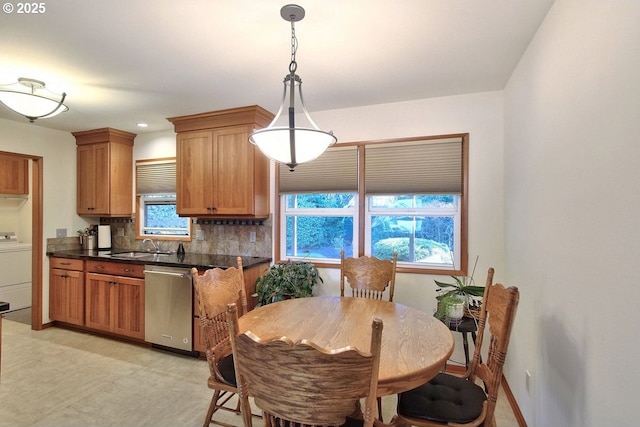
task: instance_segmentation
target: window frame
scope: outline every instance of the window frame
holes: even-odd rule
[[[368,146],[379,144],[399,143],[454,138],[461,138],[462,147],[462,176],[461,191],[459,195],[459,232],[454,238],[460,241],[459,263],[454,265],[452,269],[420,267],[406,263],[399,263],[397,268],[398,272],[438,275],[466,275],[468,270],[468,211],[469,169],[469,133],[460,133],[458,134],[451,134],[415,137],[340,143],[333,147],[338,148],[353,146]],[[364,170],[359,167],[358,176],[357,218],[354,218],[354,231],[357,223],[357,231],[354,236],[354,256],[363,256],[366,245],[366,234],[371,232],[367,229],[368,202],[365,194],[364,181]],[[275,176],[274,231],[274,257],[277,263],[286,260],[286,247],[281,246],[284,240],[282,234],[285,227],[282,223],[284,207],[284,194],[281,194],[279,188],[280,165],[276,163]],[[323,268],[340,268],[340,264],[327,259],[320,261],[308,259],[318,267]],[[358,164],[364,164],[364,150],[358,149]],[[355,254],[356,247],[359,252]]]
[[[136,208],[134,216],[134,226],[136,239],[152,238],[153,240],[166,241],[179,241],[188,242],[193,239],[193,222],[190,217],[185,217],[188,224],[188,235],[143,234],[144,222],[144,197],[152,194],[157,195],[164,195],[173,196],[173,203],[177,204],[177,195],[175,192],[175,185],[172,180],[162,179],[156,181],[155,175],[151,182],[155,183],[160,182],[159,187],[139,195],[138,166],[143,165],[150,165],[157,164],[161,165],[171,163],[176,164],[176,157],[162,158],[142,159],[136,160],[135,165],[136,170],[134,175],[136,180],[135,190],[136,198]],[[171,178],[172,174],[166,174],[162,171],[162,178]],[[147,186],[150,181],[146,180]]]
[[[151,238],[154,240],[179,241],[187,242],[192,240],[192,222],[190,218],[180,217],[187,220],[187,235],[171,234],[144,234],[144,223],[145,195],[138,195],[136,198],[136,218],[135,222],[136,234],[136,238],[139,239]],[[162,193],[157,195],[170,196],[174,197],[165,199],[165,203],[160,204],[174,204],[177,206],[176,194],[170,193],[172,194]]]

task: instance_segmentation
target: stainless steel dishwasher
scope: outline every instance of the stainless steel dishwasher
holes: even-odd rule
[[[145,265],[145,341],[152,343],[152,346],[161,348],[176,349],[189,352],[193,352],[192,278],[190,269],[168,267],[153,265]]]

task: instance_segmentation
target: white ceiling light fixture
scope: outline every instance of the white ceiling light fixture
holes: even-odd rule
[[[302,80],[296,73],[297,66],[296,55],[298,45],[294,24],[304,18],[305,12],[301,6],[290,4],[282,7],[280,13],[283,19],[291,23],[291,60],[289,66],[289,74],[285,76],[283,98],[279,109],[273,120],[266,128],[255,131],[249,137],[249,141],[257,146],[268,157],[277,162],[286,164],[292,172],[298,164],[311,161],[317,158],[330,146],[336,143],[337,139],[332,132],[327,132],[320,130],[311,117],[304,102],[302,94]],[[299,103],[310,126],[305,127],[297,126],[295,120],[296,86],[298,90]],[[286,125],[277,125],[287,104],[288,97],[287,117],[288,121]]]
[[[45,88],[45,83],[38,80],[27,78],[19,78],[17,82],[13,84],[4,86],[0,86],[0,102],[10,109],[17,113],[26,117],[32,123],[37,119],[48,118],[53,117],[63,112],[68,111],[68,107],[63,104],[66,97],[66,93],[59,95],[52,92]]]

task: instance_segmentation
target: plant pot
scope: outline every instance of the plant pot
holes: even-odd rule
[[[465,304],[464,300],[459,302],[453,303],[447,308],[447,316],[449,320],[449,324],[452,326],[457,326],[461,322],[464,315],[464,308]]]

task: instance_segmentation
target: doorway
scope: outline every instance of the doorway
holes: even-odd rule
[[[43,291],[42,287],[43,279],[43,258],[44,254],[43,237],[43,157],[19,153],[0,152],[4,154],[25,158],[31,160],[31,173],[30,177],[31,183],[32,212],[31,227],[31,283],[32,288],[31,297],[31,330],[43,330],[43,325],[42,319],[43,303],[42,299]]]

